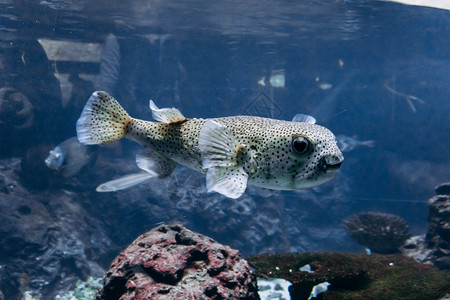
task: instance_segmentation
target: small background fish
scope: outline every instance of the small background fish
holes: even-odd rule
[[[339,149],[343,152],[350,152],[354,150],[355,148],[360,147],[366,147],[373,148],[375,145],[375,140],[369,140],[363,141],[359,140],[358,136],[354,135],[351,137],[344,135],[337,135],[336,138]]]
[[[85,166],[94,162],[96,158],[95,151],[88,146],[81,144],[75,136],[64,141],[51,150],[48,156],[45,160],[45,164],[51,169],[56,170],[57,174],[66,177],[70,177],[75,175],[82,170]]]

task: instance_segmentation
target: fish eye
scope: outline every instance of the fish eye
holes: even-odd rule
[[[292,140],[292,147],[296,153],[303,154],[305,153],[309,150],[310,146],[310,143],[306,138],[302,137],[297,137]]]

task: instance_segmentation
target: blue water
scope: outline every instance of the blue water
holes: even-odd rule
[[[426,200],[434,195],[434,186],[449,179],[450,65],[450,11],[378,1],[243,1],[179,1],[167,3],[159,1],[4,1],[0,2],[0,77],[5,99],[18,92],[29,100],[17,103],[12,100],[0,102],[0,157],[4,163],[12,158],[27,159],[17,180],[34,197],[44,202],[44,194],[66,192],[93,219],[97,220],[113,249],[96,261],[105,269],[114,256],[140,234],[163,222],[177,222],[240,250],[244,255],[274,251],[280,252],[329,250],[362,252],[364,248],[352,241],[342,228],[342,220],[350,214],[365,211],[378,211],[400,215],[407,221],[413,234],[426,233],[427,211]],[[133,157],[144,148],[129,141],[122,141],[109,147],[96,147],[97,162],[73,178],[58,177],[45,167],[43,160],[53,147],[66,139],[76,135],[75,124],[87,99],[98,88],[105,89],[117,98],[132,116],[151,121],[148,99],[153,99],[159,107],[178,107],[186,117],[216,117],[249,114],[288,120],[298,113],[310,114],[337,135],[356,136],[359,141],[373,141],[374,147],[361,146],[344,153],[345,159],[337,178],[313,190],[277,192],[268,198],[251,189],[241,199],[233,200],[206,193],[203,176],[180,166],[169,178],[158,180],[118,193],[95,193],[95,187],[108,180],[137,171]],[[7,266],[12,261],[29,259],[3,251],[0,265]],[[48,48],[51,41],[69,43],[55,52]],[[94,52],[75,50],[72,43],[81,43],[81,48],[95,47]],[[16,113],[28,102],[32,108],[25,115]],[[117,43],[106,47],[107,35],[113,36]],[[57,227],[53,218],[44,227]],[[0,288],[5,292],[11,288],[4,282]],[[284,84],[274,82],[284,76]],[[1,193],[10,192],[5,184]]]

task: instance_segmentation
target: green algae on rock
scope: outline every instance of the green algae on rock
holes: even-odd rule
[[[450,292],[450,275],[430,265],[420,264],[409,258],[399,255],[376,255],[337,253],[325,252],[317,253],[267,254],[247,257],[247,261],[255,268],[255,275],[259,277],[267,277],[282,278],[294,283],[289,289],[292,299],[307,299],[313,286],[326,281],[331,284],[326,292],[321,295],[323,300],[338,299],[418,299],[428,300],[440,299]],[[303,272],[298,269],[307,264],[311,265],[312,272]]]

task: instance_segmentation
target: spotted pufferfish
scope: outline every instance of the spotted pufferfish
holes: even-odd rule
[[[88,100],[77,122],[77,135],[80,142],[87,145],[108,143],[124,138],[130,139],[139,143],[149,150],[136,156],[136,162],[139,167],[153,176],[162,178],[170,175],[178,163],[201,173],[206,173],[206,186],[208,192],[217,192],[231,198],[239,198],[244,192],[248,184],[270,190],[290,190],[315,187],[335,177],[344,158],[337,145],[335,137],[331,131],[324,127],[316,125],[313,117],[297,114],[292,121],[287,121],[251,116],[237,116],[207,119],[185,118],[177,108],[158,108],[150,99],[150,107],[153,117],[157,122],[146,121],[132,118],[112,96],[102,91],[95,91]]]

